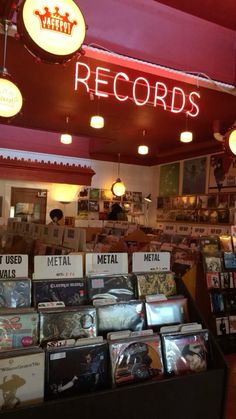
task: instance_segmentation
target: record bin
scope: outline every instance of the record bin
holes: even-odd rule
[[[68,415],[72,417],[86,417],[86,419],[93,419],[100,414],[103,419],[118,419],[122,418],[139,419],[146,417],[150,419],[172,419],[176,418],[187,419],[197,419],[201,418],[216,419],[223,419],[227,386],[228,371],[227,364],[221,350],[210,332],[210,342],[212,346],[212,363],[207,371],[198,374],[164,379],[160,381],[127,385],[123,387],[99,391],[70,398],[53,401],[49,401],[39,404],[0,412],[0,419],[40,419],[47,416],[52,416],[58,419],[63,419]],[[178,280],[178,292],[183,294],[189,298],[189,312],[191,320],[204,323],[195,305],[182,280]]]

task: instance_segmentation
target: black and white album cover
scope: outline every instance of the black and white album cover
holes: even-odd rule
[[[48,400],[61,398],[70,396],[74,396],[81,393],[88,392],[108,387],[108,347],[106,342],[94,344],[89,342],[85,345],[68,347],[51,349],[46,349],[46,366],[45,389],[45,398]]]
[[[118,302],[119,301],[127,301],[131,300],[135,298],[135,278],[131,275],[109,275],[105,276],[89,277],[86,279],[88,288],[88,297],[90,302],[96,299],[109,299],[111,298]]]
[[[27,278],[26,279],[22,279],[0,280],[0,308],[27,308],[31,306],[31,280]]]
[[[183,297],[178,298],[172,298],[164,300],[151,301],[145,303],[146,308],[147,324],[149,328],[158,327],[169,324],[173,324],[184,323],[188,321],[188,309],[187,298]]]
[[[224,335],[229,334],[229,318],[226,316],[222,316],[224,317],[217,317],[216,320],[216,331],[217,335]]]
[[[87,300],[85,280],[83,279],[75,279],[73,280],[49,280],[45,281],[41,280],[35,280],[32,285],[33,289],[33,303],[36,308],[40,302],[48,302],[63,301],[66,306],[75,306],[85,304]]]

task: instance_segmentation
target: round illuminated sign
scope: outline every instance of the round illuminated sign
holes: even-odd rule
[[[86,32],[86,25],[81,11],[73,0],[46,0],[42,2],[42,0],[25,0],[21,5],[18,13],[17,24],[17,28],[19,33],[22,38],[25,45],[32,54],[47,62],[56,63],[62,63],[67,61],[72,58],[75,53],[79,50],[84,40]]]
[[[21,110],[23,102],[22,96],[20,91],[16,85],[8,79],[4,77],[0,77],[0,117],[12,117],[16,115]]]
[[[120,197],[124,195],[126,190],[124,183],[122,182],[120,178],[118,178],[112,185],[111,190],[113,194],[114,195],[118,197]]]

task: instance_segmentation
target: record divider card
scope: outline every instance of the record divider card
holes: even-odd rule
[[[170,252],[134,252],[132,256],[132,271],[133,273],[144,272],[169,272],[170,270]]]
[[[86,253],[86,275],[88,276],[105,275],[128,274],[128,253]]]

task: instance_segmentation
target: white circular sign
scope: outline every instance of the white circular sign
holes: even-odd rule
[[[3,77],[0,77],[0,116],[3,117],[10,117],[14,116],[21,110],[23,102],[22,96],[20,91],[16,85],[8,79]]]

